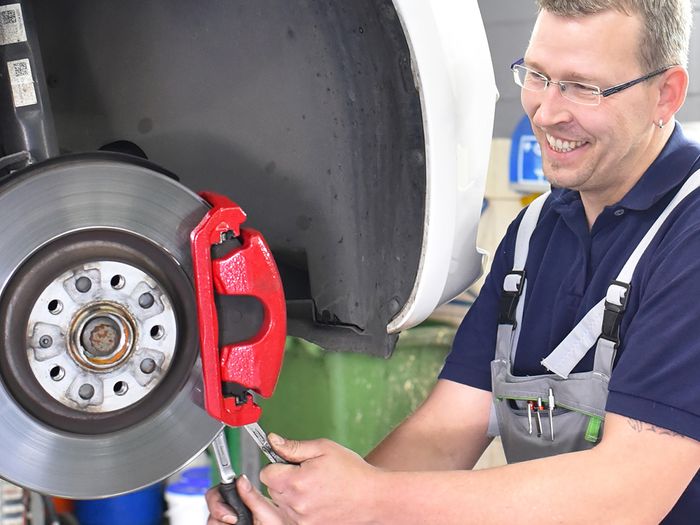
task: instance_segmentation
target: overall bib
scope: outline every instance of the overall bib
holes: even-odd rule
[[[549,193],[540,196],[526,210],[517,233],[513,269],[504,279],[495,355],[491,364],[493,408],[489,429],[491,435],[500,435],[508,463],[517,462],[591,448],[597,444],[602,436],[609,381],[619,341],[619,326],[627,304],[632,276],[640,258],[670,213],[687,195],[700,186],[700,170],[686,181],[637,246],[616,278],[609,286],[606,295],[583,318],[554,350],[541,363],[552,373],[532,376],[516,376],[512,373],[523,314],[527,283],[524,269],[531,235],[537,224],[540,212]],[[571,373],[573,369],[595,344],[594,368],[588,372]]]

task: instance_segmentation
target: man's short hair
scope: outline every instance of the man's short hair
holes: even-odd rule
[[[570,17],[584,16],[613,9],[629,15],[637,14],[641,17],[643,24],[639,54],[640,65],[650,71],[672,65],[681,65],[687,68],[690,34],[692,23],[692,9],[691,0],[537,0],[538,8],[559,16]]]

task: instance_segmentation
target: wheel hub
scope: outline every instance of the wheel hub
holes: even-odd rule
[[[174,355],[178,333],[174,309],[167,291],[150,276],[135,266],[115,261],[99,261],[72,268],[53,279],[37,298],[29,316],[27,346],[27,356],[33,374],[39,384],[52,398],[69,408],[91,412],[110,412],[134,405],[158,386],[170,367]]]

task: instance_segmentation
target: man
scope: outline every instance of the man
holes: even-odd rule
[[[514,221],[496,253],[491,271],[479,297],[463,322],[436,387],[423,405],[393,432],[365,460],[330,441],[293,442],[270,436],[279,454],[300,465],[271,465],[261,472],[274,504],[240,482],[240,493],[260,523],[362,523],[441,524],[522,522],[545,523],[697,523],[700,516],[700,279],[700,192],[686,185],[684,199],[674,198],[685,181],[700,167],[700,146],[685,139],[673,117],[684,102],[688,81],[686,69],[691,9],[690,0],[538,0],[540,10],[524,59],[511,66],[522,89],[522,103],[541,147],[544,173],[555,188],[552,193]],[[493,405],[510,465],[486,470],[470,471],[486,446]],[[235,523],[214,492],[209,491],[210,523]],[[641,241],[660,216],[645,242]]]

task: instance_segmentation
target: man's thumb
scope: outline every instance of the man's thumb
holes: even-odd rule
[[[283,525],[284,522],[277,508],[256,489],[252,486],[249,480],[245,476],[241,476],[237,482],[237,487],[239,495],[242,501],[250,510],[253,515],[255,524],[272,525]]]
[[[309,459],[322,455],[321,446],[321,440],[306,441],[288,440],[272,432],[268,437],[270,443],[276,452],[286,460],[292,463],[298,464]]]

